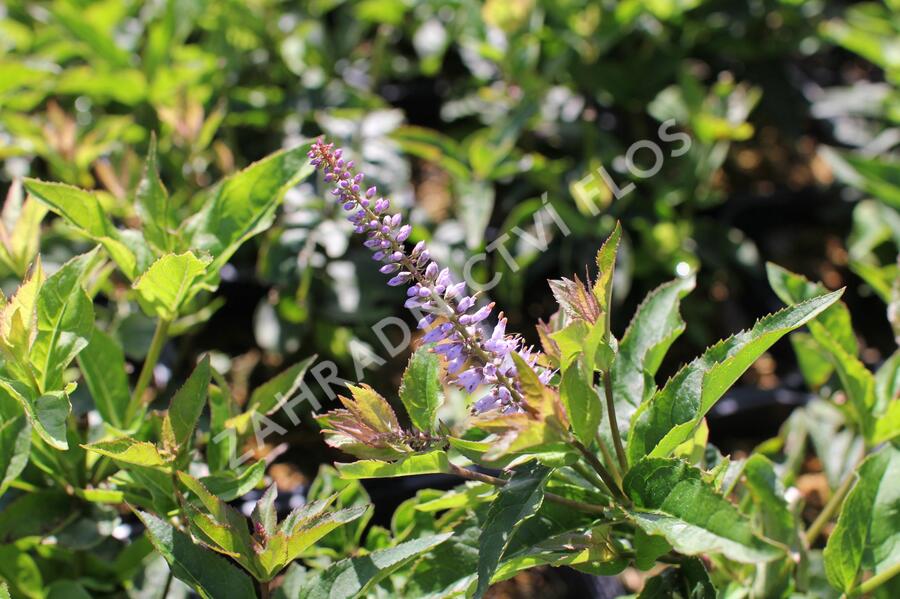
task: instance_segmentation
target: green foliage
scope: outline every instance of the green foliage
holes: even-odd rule
[[[824,552],[825,571],[829,581],[834,587],[848,594],[856,589],[861,571],[867,571],[886,580],[885,573],[897,573],[900,569],[900,554],[898,550],[898,533],[897,509],[900,504],[900,486],[897,481],[900,474],[900,452],[891,445],[868,457],[860,466],[855,476],[857,481],[847,496],[835,529],[829,539]]]

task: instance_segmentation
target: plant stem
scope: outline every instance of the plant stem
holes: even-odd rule
[[[616,499],[625,504],[629,504],[629,501],[622,491],[614,478],[595,455],[580,442],[576,439],[572,438],[570,442],[584,457],[592,468],[596,471]]]
[[[846,495],[849,491],[856,478],[856,471],[854,467],[826,503],[822,510],[807,530],[804,536],[806,540],[807,546],[811,546],[815,541],[831,518],[840,507]]]
[[[463,478],[488,484],[499,487],[505,486],[507,481],[499,478],[450,464],[448,473],[459,476]],[[545,493],[544,497],[548,500],[558,504],[574,508],[587,513],[602,515],[606,515],[608,510],[602,506],[590,504],[573,500],[551,493]]]
[[[900,562],[897,562],[887,569],[879,573],[864,581],[851,591],[850,596],[862,595],[870,593],[889,580],[900,573]]]
[[[608,447],[606,442],[599,433],[596,436],[596,441],[607,467],[619,486],[622,484],[622,475],[619,471],[615,460]]]
[[[621,438],[616,416],[611,375],[611,371],[605,371],[601,373],[604,386],[609,426],[615,449],[623,476],[628,470],[628,464]]]
[[[269,582],[260,581],[259,583],[260,595],[261,599],[269,599],[270,595],[270,591]]]
[[[158,322],[139,376],[126,412],[126,425],[133,418],[142,402],[144,393],[149,385],[153,371],[156,365],[168,335],[168,331],[171,321],[161,318]]]
[[[573,469],[584,478],[600,490],[611,495],[612,492],[598,475],[594,471],[594,470],[586,466],[581,462],[577,462],[571,465]]]

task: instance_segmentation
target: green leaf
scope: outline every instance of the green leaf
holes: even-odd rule
[[[117,428],[125,428],[129,424],[125,421],[130,395],[124,353],[122,347],[116,340],[99,329],[95,328],[88,344],[78,355],[78,363],[96,408],[105,422]]]
[[[166,461],[162,457],[154,444],[134,439],[130,437],[121,437],[107,441],[101,441],[81,446],[87,450],[125,463],[148,467],[162,467],[166,465]]]
[[[76,499],[68,495],[60,489],[44,489],[25,494],[6,504],[0,514],[0,544],[11,543],[27,537],[44,537],[56,533],[68,522],[78,516]]]
[[[7,584],[3,582],[0,582],[0,599],[11,599],[11,598]]]
[[[613,388],[619,427],[623,434],[627,432],[632,415],[648,394],[654,391],[652,380],[670,346],[685,331],[685,324],[679,313],[680,300],[695,288],[695,277],[673,280],[658,287],[646,296],[636,311],[618,346],[618,353],[613,366]]]
[[[31,444],[31,427],[26,416],[22,415],[0,422],[0,497],[4,494],[10,483],[18,477],[27,465]]]
[[[284,403],[290,400],[300,387],[307,368],[317,359],[314,355],[288,368],[254,390],[249,401],[248,412],[252,410],[261,414],[270,415],[281,408]]]
[[[206,402],[211,375],[210,359],[208,353],[200,361],[183,385],[175,394],[171,400],[166,419],[170,424],[176,446],[180,451],[188,445]]]
[[[368,555],[341,560],[317,576],[305,578],[295,599],[350,599],[364,596],[374,586],[413,560],[439,545],[451,537],[452,533],[426,536],[388,548],[375,551]]]
[[[900,562],[900,450],[889,445],[879,452],[869,456],[858,468],[856,482],[844,501],[836,526],[829,538],[823,554],[826,574],[829,582],[840,591],[848,593],[853,589],[862,572],[867,571],[879,575],[896,568]]]
[[[743,471],[746,486],[757,507],[757,511],[762,523],[763,534],[768,538],[781,543],[789,547],[794,547],[798,542],[797,531],[793,514],[784,496],[783,487],[775,471],[774,464],[767,458],[760,454],[755,454],[746,460]]]
[[[133,284],[133,288],[137,291],[140,304],[148,315],[170,321],[178,317],[181,307],[202,289],[206,288],[203,282],[210,261],[206,258],[197,258],[191,251],[180,254],[166,254],[153,263]]]
[[[175,243],[172,232],[177,226],[169,195],[159,177],[157,161],[157,144],[155,135],[152,135],[143,173],[135,195],[135,208],[142,221],[143,230],[147,240],[162,252],[169,252],[174,249]]]
[[[314,170],[306,155],[312,143],[308,142],[292,149],[277,152],[253,164],[218,184],[205,201],[203,209],[187,223],[186,231],[191,238],[190,246],[207,251],[215,257],[207,272],[207,281],[216,280],[220,269],[246,240],[267,229],[273,221],[275,213],[287,190],[310,175]]]
[[[31,424],[42,439],[55,448],[64,450],[68,448],[66,425],[66,420],[71,410],[71,404],[66,394],[61,391],[52,392],[37,396],[30,387],[18,382],[0,378],[0,397],[5,394],[8,399],[17,401],[23,408]]]
[[[596,261],[598,268],[598,276],[592,289],[598,301],[602,316],[605,321],[604,334],[604,340],[608,341],[610,334],[609,326],[611,309],[614,273],[619,244],[621,239],[622,231],[620,223],[617,221],[614,229],[597,254]]]
[[[671,567],[647,580],[644,587],[638,595],[638,599],[715,599],[719,596],[702,562],[697,557],[683,561],[678,567]]]
[[[646,458],[633,466],[623,481],[624,490],[635,506],[628,513],[633,522],[648,534],[664,536],[676,550],[687,555],[699,555],[711,553],[720,553],[735,561],[746,563],[757,563],[785,557],[783,553],[754,534],[751,523],[724,497],[718,494],[711,485],[702,479],[700,470],[680,460],[659,458]]]
[[[37,309],[37,334],[30,352],[30,359],[39,375],[38,383],[42,392],[61,390],[63,384],[63,372],[80,351],[87,345],[93,329],[94,314],[92,302],[83,289],[84,279],[94,264],[97,253],[97,249],[70,260],[44,282],[38,294]]]
[[[112,259],[129,279],[134,279],[152,259],[150,251],[141,243],[133,243],[123,238],[122,232],[115,227],[95,195],[78,188],[58,183],[49,183],[33,179],[25,179],[25,185],[28,192],[66,220],[71,225],[104,247]]]
[[[449,468],[449,462],[446,452],[438,450],[403,458],[394,462],[388,462],[377,460],[362,460],[350,463],[339,463],[335,464],[342,478],[354,479],[397,477],[424,474],[445,473]]]
[[[248,466],[238,473],[226,471],[208,476],[201,480],[202,484],[212,493],[224,501],[232,501],[243,496],[257,487],[264,477],[267,464],[263,459]]]
[[[357,506],[332,512],[312,514],[286,518],[281,529],[276,535],[268,537],[266,548],[258,557],[262,570],[266,573],[262,580],[271,580],[289,563],[298,557],[316,542],[338,528],[363,516],[368,510],[370,506]]]
[[[91,599],[92,596],[88,593],[82,585],[72,580],[61,580],[53,583],[49,588],[45,599]]]
[[[513,536],[525,520],[537,512],[544,500],[544,487],[552,470],[532,461],[516,470],[505,486],[501,488],[496,498],[491,504],[485,519],[479,541],[478,580],[474,597],[480,599],[486,592],[503,555]]]
[[[156,549],[168,562],[175,577],[187,584],[205,599],[218,599],[224,597],[239,599],[256,599],[256,594],[251,579],[224,559],[194,543],[189,537],[168,523],[149,513],[135,511],[146,527],[147,534]]]
[[[413,355],[404,373],[399,393],[399,397],[405,408],[415,429],[429,433],[434,432],[436,413],[443,401],[440,377],[440,360],[437,355],[426,348],[420,348]]]
[[[835,302],[841,296],[842,290],[821,296],[782,310],[760,319],[752,329],[739,333],[712,346],[701,356],[683,368],[659,391],[648,401],[641,405],[634,416],[627,449],[629,459],[633,464],[644,456],[661,457],[670,455],[676,447],[691,437],[694,429],[724,393],[755,360],[782,336],[810,321]]]
[[[601,400],[592,382],[594,372],[586,367],[584,357],[582,356],[573,360],[563,373],[560,385],[560,396],[567,413],[575,436],[585,445],[590,447],[594,442],[602,415],[602,405]]]
[[[788,305],[796,304],[822,295],[828,292],[827,288],[820,284],[813,283],[802,276],[791,272],[769,261],[766,265],[767,276],[770,285],[781,301]],[[845,351],[854,356],[858,355],[859,347],[852,326],[849,310],[844,302],[836,301],[814,319],[826,329],[834,340],[838,342]]]

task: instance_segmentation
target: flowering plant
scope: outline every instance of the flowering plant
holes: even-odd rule
[[[772,286],[789,306],[711,347],[659,387],[654,377],[668,348],[685,329],[678,305],[695,285],[692,275],[662,285],[646,297],[620,339],[610,329],[614,269],[621,231],[617,226],[598,252],[596,278],[550,281],[560,311],[538,326],[543,352],[524,347],[521,338],[507,334],[504,316],[486,328],[494,304],[483,305],[433,260],[422,242],[406,250],[410,229],[372,186],[364,191],[364,176],[341,151],[319,140],[307,154],[341,204],[393,286],[408,285],[407,307],[415,311],[423,334],[397,393],[411,425],[405,429],[388,401],[368,386],[351,387],[343,408],[320,417],[328,443],[360,460],[336,465],[343,478],[356,479],[446,473],[467,481],[448,494],[424,492],[397,512],[407,536],[438,531],[453,535],[411,568],[406,589],[410,596],[484,595],[489,585],[537,564],[566,565],[595,574],[612,575],[631,565],[645,571],[658,563],[669,566],[648,580],[640,597],[669,596],[715,597],[720,588],[728,595],[784,596],[820,587],[822,569],[829,584],[846,594],[872,592],[900,571],[900,561],[891,551],[899,527],[877,528],[898,505],[900,412],[894,385],[895,358],[874,376],[846,351],[855,344],[841,290],[832,292],[773,265],[769,267]],[[824,403],[840,416],[834,430],[858,443],[853,460],[815,520],[806,526],[796,492],[787,491],[796,480],[806,443],[789,437],[793,429],[742,459],[724,456],[711,444],[705,416],[748,367],[780,338],[807,324],[811,332],[792,336],[799,348],[814,348],[819,385],[836,372],[849,400]],[[461,388],[473,398],[469,421],[453,431],[435,419],[447,384]],[[818,547],[819,535],[838,518],[823,552]]]

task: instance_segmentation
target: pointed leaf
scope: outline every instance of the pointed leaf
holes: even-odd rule
[[[715,492],[710,484],[702,480],[701,471],[680,460],[657,458],[646,458],[633,466],[623,481],[623,489],[635,506],[628,512],[633,522],[647,533],[662,535],[678,551],[687,555],[698,555],[710,553],[721,553],[736,562],[757,563],[785,557],[783,553],[754,534],[751,523],[727,499]]]
[[[55,448],[64,450],[68,448],[66,429],[66,420],[71,410],[71,404],[66,394],[61,391],[53,392],[38,396],[30,387],[18,382],[0,378],[0,396],[6,395],[8,400],[14,400],[22,406],[31,424],[42,439]]]
[[[83,289],[84,279],[94,264],[97,253],[97,249],[76,257],[66,263],[45,281],[40,290],[37,303],[37,334],[31,349],[30,359],[39,375],[39,383],[43,392],[61,390],[63,383],[62,376],[65,369],[81,350],[87,345],[93,329],[94,314],[92,301]]]
[[[78,354],[78,363],[96,408],[105,422],[117,428],[124,428],[128,425],[125,421],[130,395],[123,349],[117,341],[102,331],[95,328],[86,347]]]
[[[172,398],[166,418],[170,422],[176,445],[180,450],[187,446],[192,436],[205,404],[211,379],[210,357],[207,353],[200,361],[183,385]]]
[[[810,321],[835,302],[843,291],[837,291],[792,306],[759,320],[752,329],[739,333],[711,347],[701,356],[683,368],[659,391],[635,413],[628,439],[628,457],[633,464],[644,456],[661,457],[671,455],[676,447],[691,437],[694,429],[723,394],[758,357],[784,335]]]
[[[149,248],[143,247],[141,243],[136,244],[128,242],[122,237],[122,232],[116,228],[94,194],[72,186],[56,183],[49,183],[33,179],[25,179],[25,185],[28,192],[45,204],[53,211],[63,217],[67,222],[104,247],[112,259],[129,279],[134,279],[151,258]]]
[[[375,551],[368,555],[341,560],[316,576],[307,577],[301,584],[296,599],[348,599],[365,596],[368,590],[413,560],[426,553],[451,537],[452,533],[426,536],[399,544],[393,547]]]
[[[634,411],[654,389],[647,388],[646,379],[655,375],[668,349],[685,329],[685,324],[679,313],[680,300],[695,288],[694,276],[671,281],[658,287],[649,294],[639,306],[618,346],[618,352],[613,367],[613,384],[616,409],[620,431],[624,434],[629,428],[629,424]]]
[[[412,423],[416,429],[430,433],[434,431],[436,413],[443,401],[440,377],[440,360],[437,355],[425,348],[420,348],[413,355],[404,373],[399,393],[400,400],[404,405]]]
[[[281,408],[284,403],[290,400],[300,387],[307,369],[315,360],[317,356],[312,356],[288,368],[254,390],[251,396],[247,411],[253,410],[261,414],[270,415]]]
[[[215,257],[207,273],[207,281],[215,280],[221,267],[226,263],[243,242],[271,226],[277,208],[289,188],[306,178],[314,171],[306,155],[312,144],[308,142],[292,149],[277,152],[253,164],[218,184],[198,214],[188,222],[187,229],[192,238],[190,246],[207,251]]]
[[[122,437],[107,441],[101,441],[81,446],[85,449],[114,459],[125,463],[148,467],[162,467],[167,464],[160,454],[155,445],[128,437]]]
[[[342,478],[353,479],[380,478],[397,477],[424,474],[431,474],[447,472],[449,468],[449,461],[445,451],[432,451],[427,453],[407,457],[394,462],[387,462],[376,460],[363,460],[351,463],[339,463],[335,464]]]
[[[236,599],[256,599],[256,593],[251,579],[224,559],[194,543],[189,537],[166,522],[151,514],[137,511],[137,515],[146,526],[147,534],[156,549],[168,562],[175,576],[187,584],[205,599],[218,599],[224,597]]]
[[[594,443],[603,412],[601,400],[593,384],[593,371],[587,369],[583,356],[574,360],[563,373],[560,385],[560,397],[564,405],[575,436],[585,445],[589,447]]]
[[[147,314],[171,321],[177,317],[182,306],[202,289],[202,281],[206,274],[209,260],[197,258],[191,251],[180,254],[166,254],[153,263],[133,284],[142,307]]]
[[[22,415],[0,422],[0,497],[4,494],[10,483],[17,478],[27,465],[31,443],[31,427],[26,416]]]
[[[147,241],[163,252],[173,251],[174,247],[174,240],[171,231],[177,228],[177,224],[169,195],[159,177],[157,161],[157,145],[155,135],[152,135],[150,144],[142,177],[137,189],[135,207],[142,221],[143,228]]]
[[[848,593],[853,589],[863,570],[878,575],[897,568],[900,563],[900,527],[897,522],[900,511],[900,450],[888,444],[879,452],[869,456],[859,467],[856,482],[844,501],[836,526],[829,538],[823,554],[826,574],[829,582],[838,590]]]
[[[515,471],[507,484],[501,488],[491,505],[485,518],[479,542],[478,577],[477,587],[474,596],[478,599],[484,596],[503,555],[513,536],[525,520],[535,514],[543,503],[544,495],[544,487],[552,471],[536,462],[531,462]]]

